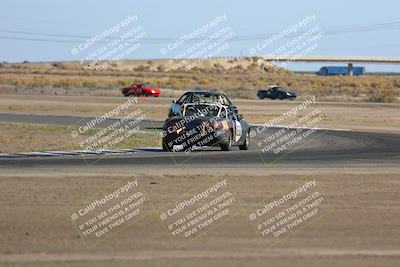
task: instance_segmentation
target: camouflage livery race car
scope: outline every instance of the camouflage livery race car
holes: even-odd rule
[[[165,122],[163,128],[163,134],[162,147],[164,151],[172,151],[170,152],[184,151],[188,153],[200,147],[213,146],[219,146],[224,151],[231,150],[232,146],[239,146],[240,150],[248,150],[250,141],[250,126],[236,110],[230,108],[230,106],[219,103],[189,103],[181,105],[180,116],[173,116],[168,118]]]

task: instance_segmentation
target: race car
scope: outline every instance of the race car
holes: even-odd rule
[[[181,115],[182,106],[183,104],[194,103],[198,104],[217,103],[228,106],[233,112],[237,113],[237,108],[232,103],[226,95],[220,92],[210,91],[206,91],[198,90],[196,91],[189,91],[185,93],[177,100],[172,101],[172,104],[169,110],[169,117]]]
[[[158,97],[160,94],[160,89],[158,88],[150,87],[150,85],[146,84],[136,83],[134,83],[128,87],[123,88],[122,90],[122,94],[127,97],[130,96],[144,96],[146,97],[151,96]]]
[[[278,99],[282,100],[284,99],[288,99],[292,100],[296,98],[297,97],[296,93],[292,92],[285,91],[282,87],[274,85],[275,86],[270,86],[266,89],[259,90],[257,93],[257,95],[260,99],[269,98],[273,100]]]
[[[163,134],[162,145],[163,151],[177,152],[182,151],[188,153],[202,147],[215,146],[219,146],[221,150],[226,151],[231,150],[232,146],[239,146],[239,150],[248,150],[250,142],[250,126],[243,118],[243,116],[233,111],[226,105],[219,103],[187,103],[182,105],[181,115],[167,118],[163,127]]]

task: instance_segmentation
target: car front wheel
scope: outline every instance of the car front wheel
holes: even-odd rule
[[[228,139],[225,143],[221,143],[220,146],[221,150],[224,151],[230,151],[232,146],[232,135],[230,131],[228,135]]]
[[[165,140],[163,138],[162,143],[162,148],[164,152],[169,152],[170,150],[167,145]]]
[[[248,150],[249,148],[250,140],[250,136],[249,131],[247,131],[244,143],[241,145],[239,145],[240,150]]]

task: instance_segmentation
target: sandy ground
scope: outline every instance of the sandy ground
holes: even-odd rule
[[[0,100],[0,112],[30,113],[37,114],[72,115],[84,115],[91,116],[102,115],[110,110],[123,103],[128,99],[121,97],[57,96],[34,95],[30,96],[22,95],[1,95]],[[318,106],[322,112],[326,115],[324,120],[320,122],[318,126],[323,127],[355,130],[360,131],[400,132],[400,104],[360,103],[342,103],[318,102]],[[239,110],[245,117],[245,119],[252,123],[264,123],[274,117],[278,116],[301,103],[298,101],[239,100],[235,99],[232,101],[238,106]],[[168,113],[168,109],[172,99],[170,98],[147,98],[138,102],[137,107],[143,110],[147,117],[157,120],[164,120]]]
[[[295,266],[398,266],[400,259],[399,221],[400,199],[400,167],[372,166],[319,168],[286,168],[276,166],[272,168],[215,169],[211,172],[201,167],[195,170],[167,168],[162,170],[132,169],[113,170],[104,168],[48,169],[23,168],[16,173],[13,169],[3,169],[0,175],[0,204],[2,208],[0,223],[0,266],[7,266],[122,266]],[[66,212],[75,204],[89,196],[108,187],[118,179],[136,176],[145,188],[156,208],[177,199],[179,195],[203,184],[211,178],[226,177],[238,198],[244,211],[230,221],[207,233],[180,249],[175,248],[158,216],[155,212],[92,249],[87,249],[79,236]],[[260,238],[249,223],[246,212],[289,185],[305,176],[314,178],[328,200],[321,208],[330,211],[326,216],[314,221],[277,245],[270,247]]]

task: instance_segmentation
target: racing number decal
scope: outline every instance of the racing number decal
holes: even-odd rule
[[[236,131],[235,132],[235,142],[238,142],[240,139],[242,135],[242,127],[239,121],[235,120]]]

